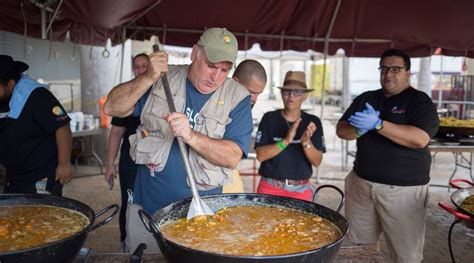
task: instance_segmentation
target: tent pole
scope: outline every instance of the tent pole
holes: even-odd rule
[[[274,93],[274,84],[273,71],[274,67],[273,64],[274,60],[272,59],[270,59],[270,86],[269,99],[271,100],[275,100],[276,98],[275,94]]]
[[[157,0],[156,2],[151,5],[144,11],[134,19],[131,21],[126,25],[123,27],[126,29],[137,20],[144,16],[145,15],[159,4],[163,1],[161,0]]]
[[[439,82],[438,80],[439,86],[439,91],[438,104],[438,108],[440,109],[442,108],[443,94],[443,88],[442,84],[443,76],[443,56],[444,55],[440,54],[440,67]]]
[[[323,119],[324,110],[325,102],[325,82],[326,72],[327,60],[327,56],[328,50],[326,46],[324,51],[323,66],[322,81],[321,104],[321,109],[319,118],[322,119]]]
[[[45,35],[46,34],[47,36],[47,34],[51,28],[52,24],[54,21],[63,2],[63,0],[60,0],[60,1],[52,16],[50,21],[46,29]]]
[[[40,16],[41,22],[41,39],[45,40],[47,39],[46,28],[46,13],[45,8],[41,8],[40,12],[41,14],[41,18]]]
[[[232,32],[236,36],[241,36],[245,37],[246,34],[249,37],[259,38],[274,39],[295,40],[306,41],[321,42],[325,42],[327,38],[315,37],[308,37],[291,35],[271,34],[252,33],[250,32]],[[167,30],[167,32],[182,33],[192,33],[201,34],[204,30],[196,29],[192,29],[172,28],[140,26],[132,25],[127,25],[126,28],[139,30],[150,31],[154,32]],[[379,43],[383,44],[392,42],[392,40],[386,39],[371,39],[357,38],[356,43]],[[329,42],[334,43],[350,43],[354,42],[354,38],[328,38]]]
[[[321,119],[325,116],[323,116],[324,112],[325,96],[325,83],[326,73],[327,59],[330,36],[340,7],[340,5],[342,0],[338,0],[335,7],[334,11],[332,15],[330,23],[328,27],[327,33],[325,37],[324,53],[324,57],[322,83],[321,104],[321,110],[320,117]]]
[[[120,82],[121,83],[123,83],[123,70],[124,58],[125,50],[126,34],[126,30],[124,27],[122,30],[122,38],[121,55],[120,72],[120,78],[119,76]]]
[[[40,13],[41,33],[41,39],[46,40],[47,38],[46,20],[47,18],[46,12],[54,12],[53,18],[51,22],[51,24],[53,20],[56,15],[56,13],[61,5],[61,3],[59,4],[57,9],[55,10],[57,11],[52,10],[49,6],[52,2],[49,2],[44,4],[34,0],[30,0],[29,2],[39,8],[40,8]],[[51,25],[49,25],[48,28],[49,29]]]

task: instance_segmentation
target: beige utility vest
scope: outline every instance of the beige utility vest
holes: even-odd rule
[[[157,85],[152,89],[141,113],[141,124],[137,130],[137,133],[129,137],[131,146],[130,151],[131,158],[138,164],[145,164],[150,168],[151,172],[164,170],[174,138],[164,117],[169,110],[161,80],[159,80]],[[213,139],[222,139],[225,132],[225,128],[232,120],[228,115],[249,93],[242,85],[231,79],[227,78],[222,86],[216,90],[202,108],[196,119],[193,130],[204,134]],[[206,160],[189,146],[189,156],[190,166],[199,190],[209,190],[232,182],[232,170],[227,168],[214,165]],[[186,101],[186,82],[189,65],[170,65],[168,76],[172,96],[176,107],[176,111],[184,113]]]

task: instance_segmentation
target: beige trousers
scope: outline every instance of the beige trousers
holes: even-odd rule
[[[238,171],[239,170],[233,170],[232,179],[232,184],[226,185],[223,186],[223,193],[242,193],[244,192],[243,183],[242,179]]]
[[[367,181],[357,176],[352,170],[345,179],[345,193],[346,197],[345,208],[345,214],[349,224],[349,232],[348,237],[351,242],[362,244],[369,244],[377,242],[381,234],[383,234],[386,242],[390,257],[393,262],[413,263],[422,261],[425,236],[426,219],[428,199],[428,185],[414,186],[397,186],[375,183]]]
[[[153,236],[145,227],[138,214],[138,210],[142,208],[139,204],[129,203],[127,207],[126,216],[126,244],[131,254],[137,248],[140,243],[145,243],[147,247],[144,251],[144,254],[162,254],[158,246],[157,242]]]

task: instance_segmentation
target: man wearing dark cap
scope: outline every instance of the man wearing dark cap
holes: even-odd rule
[[[241,85],[227,77],[236,61],[238,47],[237,40],[233,34],[224,28],[210,28],[202,34],[197,44],[193,46],[191,56],[192,63],[188,65],[168,65],[168,55],[163,50],[150,55],[150,65],[147,72],[126,83],[117,86],[109,93],[105,108],[105,113],[115,116],[140,115],[141,123],[135,135],[130,136],[131,148],[130,155],[139,166],[133,194],[133,202],[143,206],[144,210],[151,213],[173,202],[191,197],[192,193],[187,181],[184,165],[177,142],[177,137],[188,145],[190,166],[196,180],[196,185],[201,195],[221,193],[223,185],[231,183],[233,170],[243,156],[247,155],[252,128],[250,93]],[[170,114],[160,77],[166,71],[177,112]],[[150,89],[153,84],[158,81],[157,85]],[[139,99],[149,91],[149,95]]]
[[[69,124],[70,120],[64,109],[54,96],[49,92],[46,86],[35,81],[22,73],[28,69],[28,65],[20,61],[15,61],[9,56],[0,54],[0,163],[6,167],[6,176],[5,193],[37,193],[36,183],[47,177],[46,190],[55,195],[62,195],[62,185],[70,181],[72,174],[70,159],[72,138]]]
[[[256,137],[255,147],[258,160],[262,162],[259,169],[259,173],[262,177],[257,190],[258,193],[291,197],[309,201],[313,200],[314,187],[310,181],[312,174],[312,168],[320,165],[325,148],[323,129],[319,118],[301,110],[301,106],[308,96],[308,92],[313,90],[306,87],[305,72],[295,71],[288,71],[285,77],[283,87],[281,87],[281,94],[285,109],[266,113],[261,120]]]

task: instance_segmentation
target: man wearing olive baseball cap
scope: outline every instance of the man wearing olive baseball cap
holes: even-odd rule
[[[237,57],[238,45],[237,39],[231,32],[224,28],[210,28],[203,33],[198,41],[197,45],[203,48],[209,61],[214,63],[227,61],[232,63],[234,66]]]
[[[129,210],[136,209],[136,205],[141,206],[150,214],[172,203],[192,196],[191,190],[187,183],[185,168],[176,137],[186,143],[191,169],[201,195],[222,193],[222,185],[232,183],[232,171],[237,165],[241,158],[247,155],[252,129],[251,101],[249,93],[242,85],[227,77],[236,61],[238,46],[236,37],[225,28],[209,28],[200,37],[197,43],[192,48],[190,65],[168,65],[168,54],[163,50],[150,55],[150,65],[147,71],[129,82],[120,85],[111,90],[104,108],[105,112],[110,115],[120,117],[131,115],[140,116],[141,124],[135,135],[130,136],[131,149],[130,154],[132,158],[138,165],[138,169],[133,194],[135,206],[129,206]],[[147,252],[152,253],[157,244],[138,219],[129,218],[127,236],[129,240],[128,247],[137,247],[135,241],[151,240],[147,244]],[[177,111],[170,114],[161,79],[161,73],[167,73],[170,88]]]

